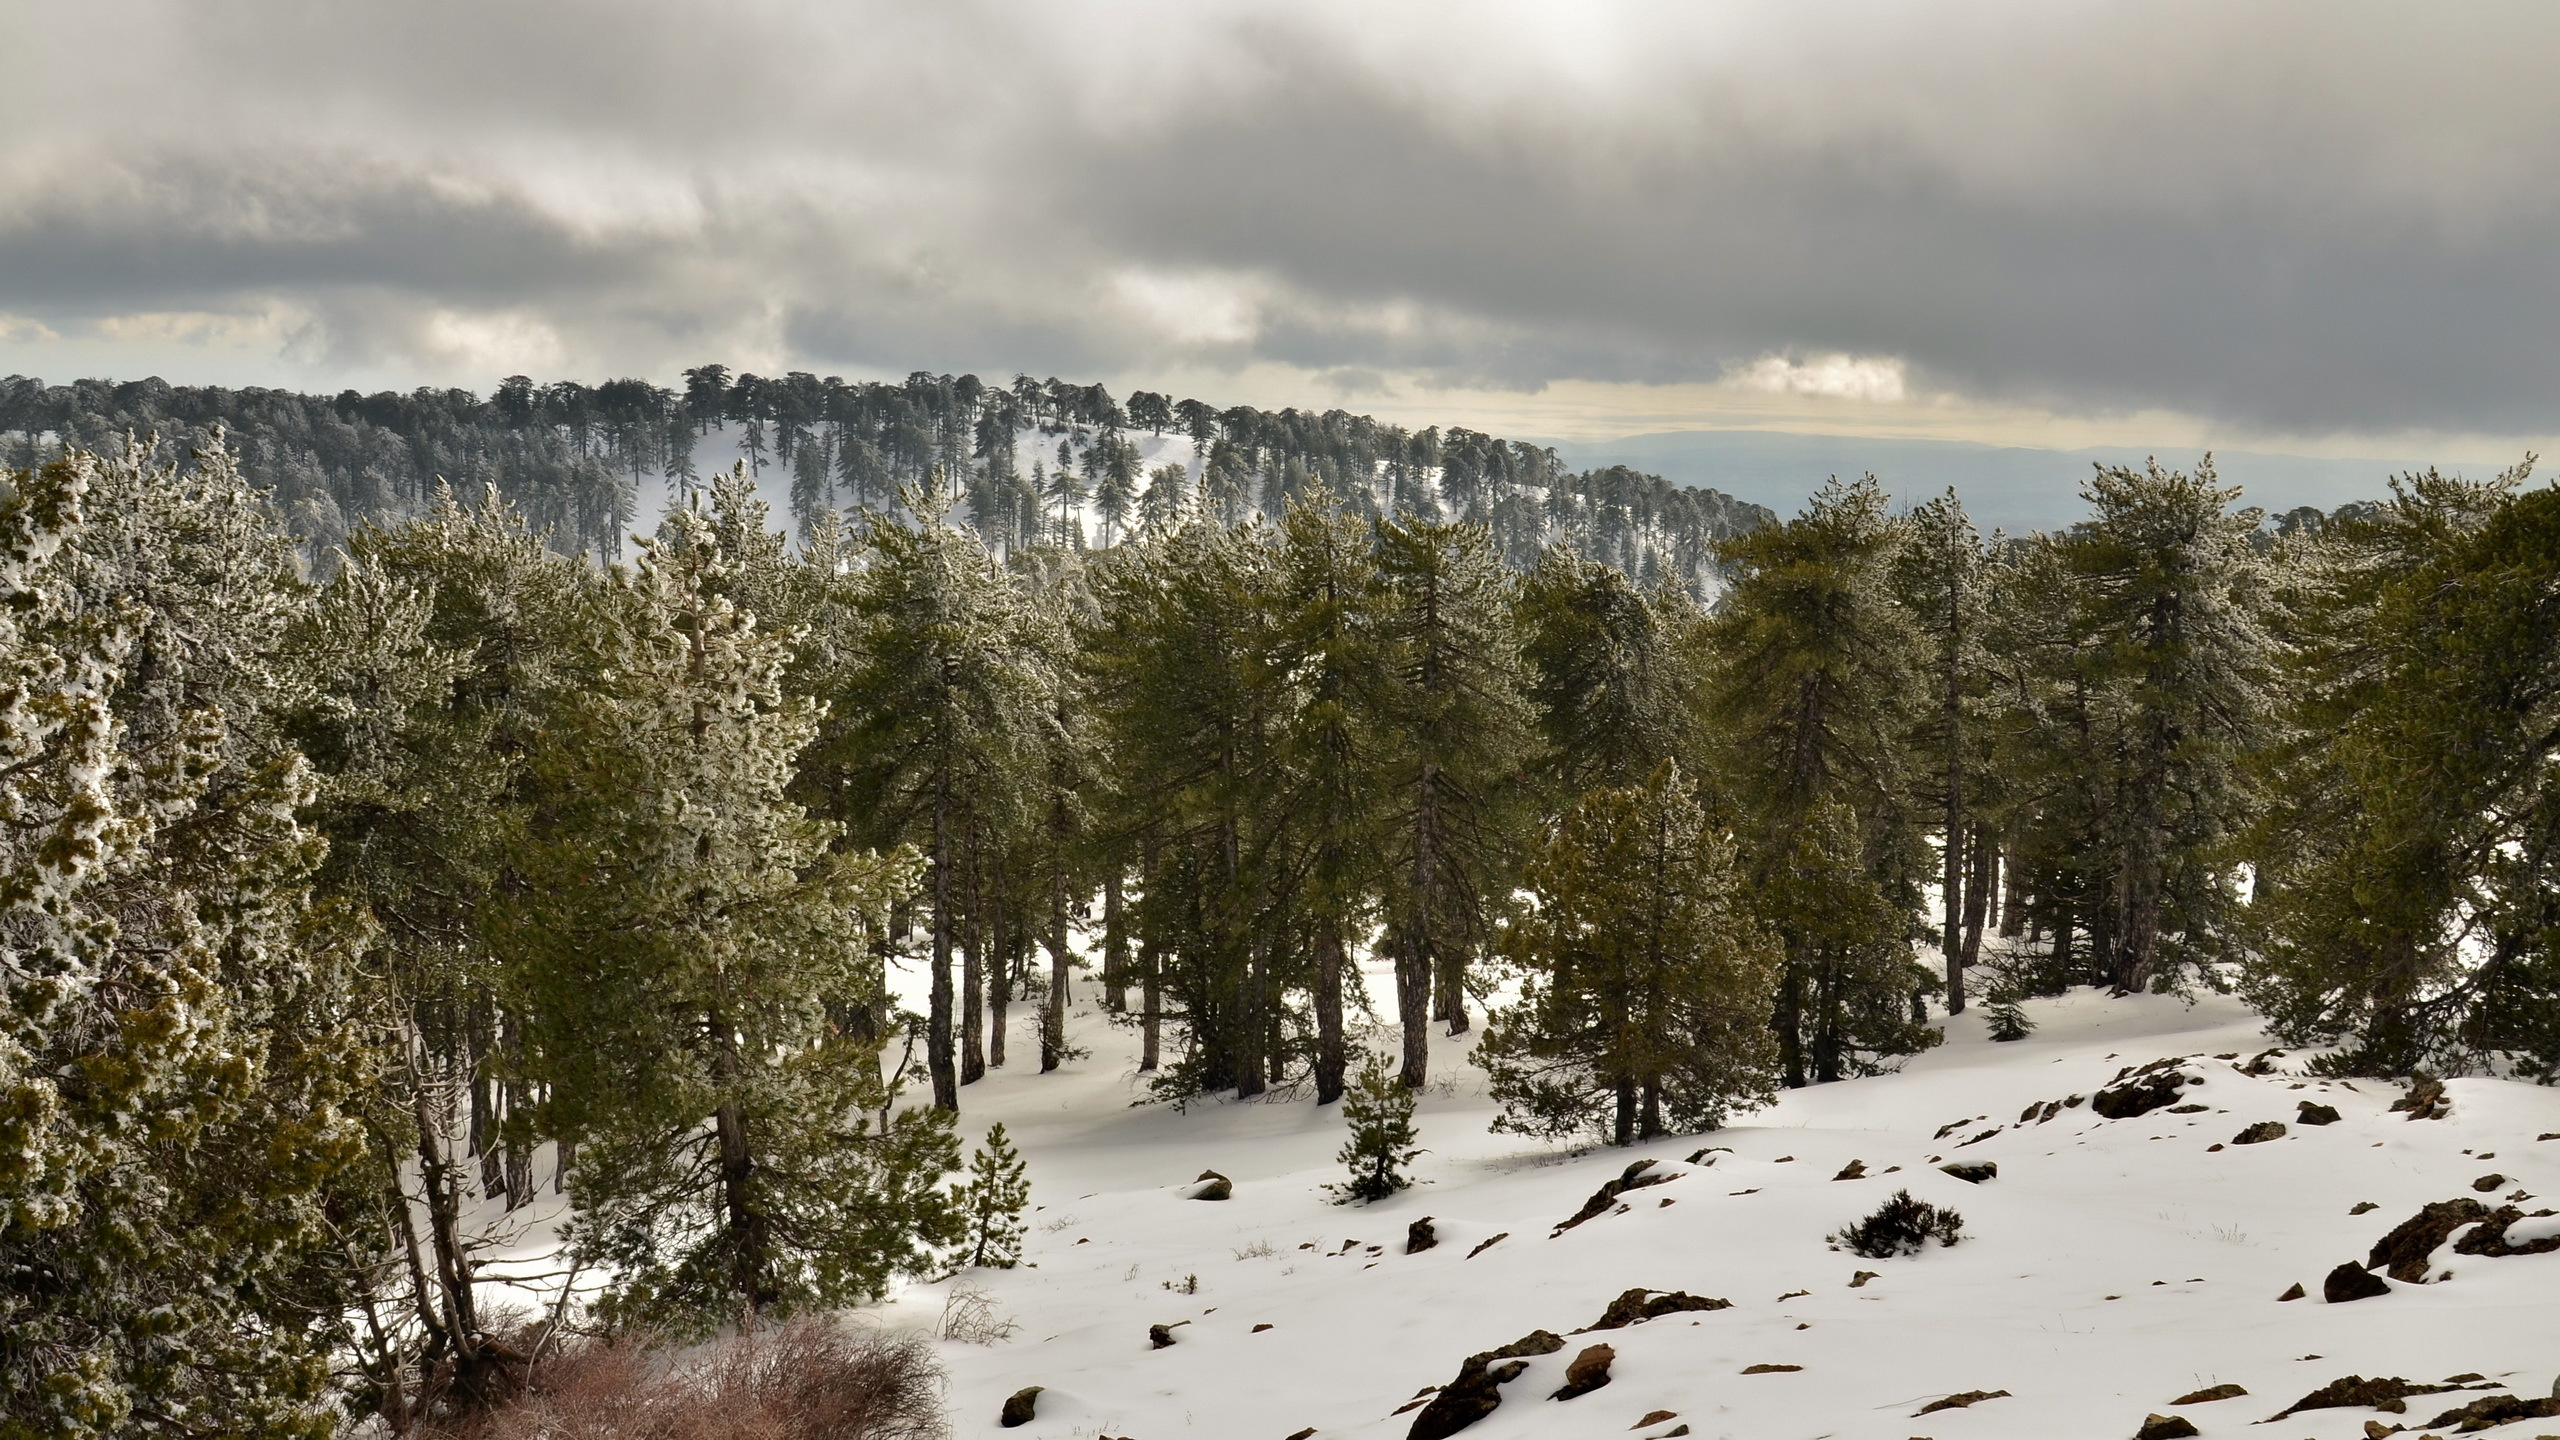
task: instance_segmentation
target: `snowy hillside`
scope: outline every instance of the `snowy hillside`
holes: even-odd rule
[[[2490,1258],[2438,1248],[2418,1284],[2350,1304],[2323,1302],[2323,1279],[2431,1202],[2465,1199],[2535,1211],[2560,1178],[2559,1092],[2496,1080],[2451,1081],[2449,1115],[2416,1121],[2388,1110],[2400,1089],[2243,1071],[2269,1041],[2229,1000],[2107,999],[2089,991],[2028,1006],[2040,1028],[2025,1042],[1990,1044],[1970,1015],[1901,1074],[1801,1090],[1728,1131],[1580,1155],[1486,1132],[1492,1112],[1460,1041],[1436,1040],[1434,1084],[1420,1111],[1426,1184],[1371,1209],[1327,1203],[1341,1121],[1300,1097],[1193,1107],[1140,1106],[1123,1033],[1084,1012],[1074,1029],[1093,1054],[1048,1077],[1017,1065],[967,1090],[967,1124],[1003,1120],[1030,1157],[1035,1203],[1026,1267],[909,1289],[881,1310],[890,1324],[934,1325],[953,1289],[984,1291],[1017,1332],[992,1344],[943,1343],[958,1435],[993,1434],[1006,1397],[1043,1386],[1024,1440],[1406,1436],[1421,1410],[1399,1408],[1454,1379],[1466,1357],[1548,1330],[1562,1347],[1531,1356],[1469,1436],[1926,1437],[2132,1437],[2150,1414],[2186,1417],[2203,1436],[2347,1437],[2427,1419],[2490,1395],[2547,1396],[2560,1358],[2549,1340],[2560,1254]],[[1825,1237],[1904,1188],[1963,1215],[1962,1243],[1881,1261],[1826,1247]],[[2410,1395],[2397,1414],[2360,1406],[2308,1410],[2266,1430],[2251,1426],[2348,1375],[2511,1387]],[[2087,1100],[2126,1068],[2181,1055],[2193,1080],[2176,1108],[2105,1120]],[[1637,1287],[1730,1301],[1581,1336],[1623,1292]],[[1570,1363],[1601,1342],[1615,1350],[1606,1388],[1555,1402]],[[1576,1228],[1552,1234],[1604,1184],[1645,1159],[1649,1181]],[[1210,1168],[1234,1181],[1225,1203],[1183,1198]],[[1974,1185],[1938,1171],[1944,1161],[1996,1162],[1997,1177]],[[2232,1145],[2244,1126],[2284,1122],[2279,1140]],[[1428,1216],[1437,1246],[1406,1254],[1408,1227]],[[2009,1394],[1921,1414],[1928,1404],[1969,1390]],[[2526,1219],[2507,1235],[2517,1248],[2560,1223]],[[2194,1392],[2236,1384],[2245,1396],[2175,1405]],[[2303,1101],[2334,1107],[2336,1123],[2303,1124]],[[2559,1419],[2495,1432],[2560,1431]]]

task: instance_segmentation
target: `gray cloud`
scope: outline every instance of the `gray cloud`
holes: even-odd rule
[[[1560,380],[1709,380],[1761,354],[1841,351],[1902,359],[1920,386],[2076,410],[2169,407],[2261,428],[2547,430],[2560,372],[2545,356],[2560,280],[2560,104],[2534,68],[2560,30],[2547,6],[1787,5],[1049,5],[511,1],[399,7],[101,0],[0,19],[23,81],[0,95],[0,309],[70,333],[142,313],[287,314],[309,361],[485,384],[512,355],[591,375],[758,352],[805,365],[1117,373],[1275,361],[1376,383],[1381,372],[1529,388]]]

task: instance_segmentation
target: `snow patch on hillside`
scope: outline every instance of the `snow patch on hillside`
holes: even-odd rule
[[[877,1311],[884,1323],[933,1326],[954,1288],[982,1291],[1020,1328],[992,1346],[943,1342],[958,1435],[990,1434],[1007,1395],[1045,1386],[1023,1440],[1111,1437],[1405,1437],[1418,1391],[1450,1381],[1464,1358],[1545,1328],[1566,1345],[1529,1361],[1473,1438],[1668,1433],[1737,1439],[2123,1436],[2188,1392],[2236,1382],[2248,1396],[2180,1408],[2206,1435],[2359,1436],[2370,1409],[2309,1411],[2272,1432],[2245,1429],[2338,1376],[2485,1374],[2531,1396],[2550,1392],[2557,1254],[2493,1259],[2437,1252],[2439,1281],[2353,1304],[2323,1304],[2320,1281],[2426,1203],[2471,1195],[2475,1177],[2501,1171],[2500,1192],[2559,1193],[2559,1092],[2500,1080],[2454,1080],[2450,1118],[2412,1123],[2386,1109],[2396,1089],[2242,1071],[2270,1043],[2254,1018],[2229,998],[2105,997],[2089,992],[2028,1005],[2039,1029],[2025,1042],[1992,1044],[1973,1015],[1949,1022],[1950,1041],[1893,1075],[1809,1088],[1723,1132],[1587,1153],[1498,1135],[1465,1039],[1435,1038],[1418,1189],[1368,1209],[1328,1204],[1339,1110],[1285,1094],[1254,1103],[1149,1104],[1134,1069],[1135,1036],[1079,1003],[1073,1038],[1093,1053],[1046,1077],[1034,1072],[1033,1017],[1016,1012],[1015,1064],[963,1092],[967,1129],[1001,1119],[1028,1156],[1034,1189],[1026,1267],[909,1287]],[[1881,1262],[1828,1248],[1825,1238],[1901,1188],[1964,1214],[1963,1243]],[[2085,1103],[2020,1123],[2027,1109],[2095,1093],[2124,1067],[2193,1055],[2192,1111],[2103,1120]],[[1732,1307],[1574,1337],[1633,1287],[1729,1299]],[[1675,1177],[1558,1236],[1550,1232],[1637,1159]],[[1617,1350],[1610,1385],[1569,1401],[1549,1401],[1576,1353],[1602,1339]],[[1218,1204],[1180,1198],[1204,1168],[1234,1179],[1234,1199]],[[1998,1178],[1971,1185],[1937,1170],[1942,1160],[1996,1161]],[[2011,1394],[1914,1418],[1932,1400],[1976,1389]],[[1428,1215],[1439,1245],[1405,1255],[1407,1226]],[[2282,1140],[2231,1146],[2248,1124],[2287,1122]],[[2336,1107],[2339,1124],[2296,1124],[2304,1099]],[[2471,1397],[2412,1398],[2411,1422]],[[1172,1325],[1173,1346],[1152,1348],[1149,1325]]]

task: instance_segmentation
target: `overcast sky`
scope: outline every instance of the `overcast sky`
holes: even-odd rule
[[[859,375],[1023,370],[1268,404],[1334,404],[1560,436],[1740,423],[2042,443],[2273,443],[2328,454],[2432,444],[2476,452],[2559,432],[2560,6],[2525,4],[1625,3],[859,3],[855,0],[306,0],[18,0],[0,9],[0,370],[363,387],[675,371],[703,361]]]

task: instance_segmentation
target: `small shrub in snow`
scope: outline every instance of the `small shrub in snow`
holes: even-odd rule
[[[1953,1246],[1961,1237],[1962,1220],[1959,1213],[1914,1198],[1907,1189],[1896,1193],[1869,1216],[1830,1237],[1833,1244],[1869,1258],[1881,1259],[1918,1253],[1933,1236],[1943,1246]]]
[[[940,1400],[944,1378],[924,1337],[843,1325],[804,1316],[775,1329],[752,1329],[685,1352],[634,1333],[615,1340],[574,1340],[534,1368],[522,1396],[492,1413],[428,1426],[428,1436],[470,1436],[477,1440],[560,1440],[564,1437],[652,1436],[680,1440],[744,1437],[774,1440],[931,1440],[948,1434]]]
[[[1009,1337],[1019,1329],[1018,1322],[997,1312],[995,1299],[986,1292],[966,1287],[955,1287],[947,1297],[937,1332],[942,1339],[980,1345],[993,1345]]]
[[[1421,1152],[1413,1122],[1414,1098],[1382,1055],[1370,1051],[1344,1101],[1344,1117],[1352,1133],[1336,1157],[1351,1173],[1348,1181],[1327,1187],[1338,1203],[1373,1202],[1393,1195],[1414,1183],[1404,1171]]]

